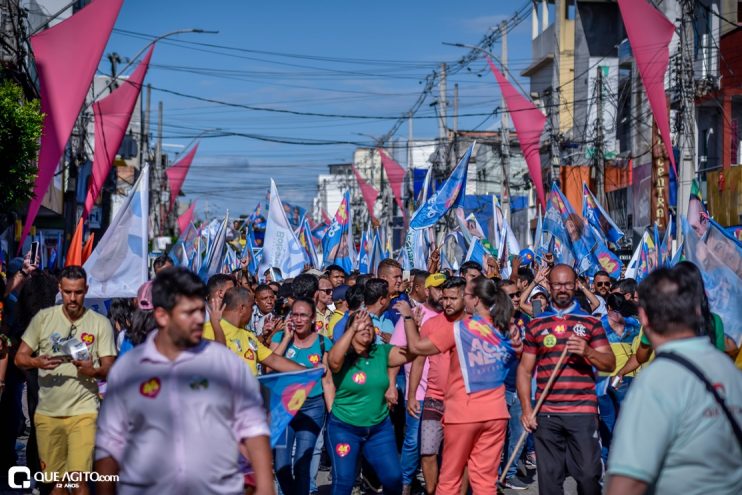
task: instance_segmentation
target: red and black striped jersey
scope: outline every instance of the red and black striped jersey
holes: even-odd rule
[[[562,311],[557,311],[551,308],[529,322],[527,326],[523,352],[536,355],[536,379],[537,385],[536,398],[539,398],[571,334],[584,338],[592,348],[596,348],[609,345],[600,320],[582,311],[575,301],[573,306]],[[595,387],[595,372],[591,364],[581,356],[568,355],[539,412],[558,414],[597,414],[597,399]]]

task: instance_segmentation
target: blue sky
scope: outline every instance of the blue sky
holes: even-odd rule
[[[202,131],[219,128],[221,133],[237,133],[289,139],[371,143],[371,137],[385,134],[395,122],[391,120],[304,116],[248,110],[176,96],[162,89],[237,104],[305,112],[359,116],[399,116],[410,108],[422,90],[421,81],[442,62],[453,62],[468,51],[445,45],[441,42],[477,43],[491,28],[510,16],[526,2],[483,1],[449,2],[438,1],[316,2],[296,1],[273,2],[165,0],[126,0],[105,53],[116,51],[124,57],[135,55],[149,40],[133,32],[154,36],[185,28],[217,29],[220,34],[185,34],[157,45],[147,79],[152,86],[152,132],[156,132],[156,102],[164,101],[164,143],[172,156]],[[308,208],[316,191],[316,176],[327,171],[327,164],[351,161],[354,144],[306,145],[271,143],[242,136],[204,137],[184,187],[188,200],[198,199],[198,214],[222,215],[227,207],[233,215],[249,212],[265,195],[271,176],[276,180],[282,199]],[[448,80],[449,95],[458,82],[461,114],[485,114],[460,118],[459,129],[498,127],[500,118],[485,116],[500,105],[500,92],[481,59]],[[509,35],[509,66],[515,75],[529,64],[531,19],[527,16]],[[434,107],[429,106],[437,97],[437,88],[421,107],[414,122],[414,138],[434,138],[438,133]],[[99,70],[110,72],[108,61],[104,58]],[[396,136],[407,137],[406,122]],[[217,47],[182,42],[208,43]],[[494,49],[499,56],[499,43]]]

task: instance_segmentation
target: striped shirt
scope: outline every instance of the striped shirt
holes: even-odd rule
[[[595,348],[609,345],[600,320],[582,311],[575,301],[569,308],[559,311],[551,307],[539,316],[528,322],[523,352],[536,355],[536,380],[537,384],[536,399],[540,397],[571,333],[586,339],[590,347]],[[595,387],[596,378],[592,365],[581,356],[568,355],[564,362],[561,370],[541,408],[540,413],[562,414],[597,414],[597,399]]]

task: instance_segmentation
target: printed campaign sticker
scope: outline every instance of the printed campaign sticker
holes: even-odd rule
[[[159,393],[161,389],[161,380],[157,377],[153,377],[146,381],[141,384],[139,390],[140,390],[140,394],[147,398],[156,398]]]

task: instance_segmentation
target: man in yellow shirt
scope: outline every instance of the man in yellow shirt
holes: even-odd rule
[[[233,352],[243,359],[250,368],[253,374],[257,376],[259,363],[272,369],[280,372],[305,370],[304,367],[281,356],[276,355],[267,347],[261,343],[253,333],[245,328],[251,317],[253,302],[253,297],[247,289],[240,287],[236,287],[225,291],[222,308],[210,307],[210,321],[204,325],[203,338],[224,344]]]
[[[97,380],[104,380],[116,356],[113,330],[108,319],[83,306],[87,291],[86,274],[81,266],[70,266],[61,271],[58,287],[62,297],[62,304],[38,311],[23,335],[15,360],[17,367],[26,369],[39,368],[39,401],[34,418],[42,470],[50,476],[57,472],[60,480],[65,472],[88,472],[92,469],[93,453],[99,404]],[[82,481],[72,493],[88,493],[87,485]],[[54,487],[52,494],[68,493],[65,488]],[[68,353],[77,344],[76,355]]]
[[[330,280],[327,276],[321,276],[318,281],[318,288],[315,294],[316,316],[316,329],[319,334],[329,338],[333,337],[328,328],[330,319],[333,313],[329,306],[333,303],[333,286]]]
[[[327,326],[327,334],[328,338],[332,339],[335,325],[341,320],[348,310],[348,304],[346,297],[349,287],[348,285],[340,285],[333,290],[332,298],[335,309],[330,316]]]

